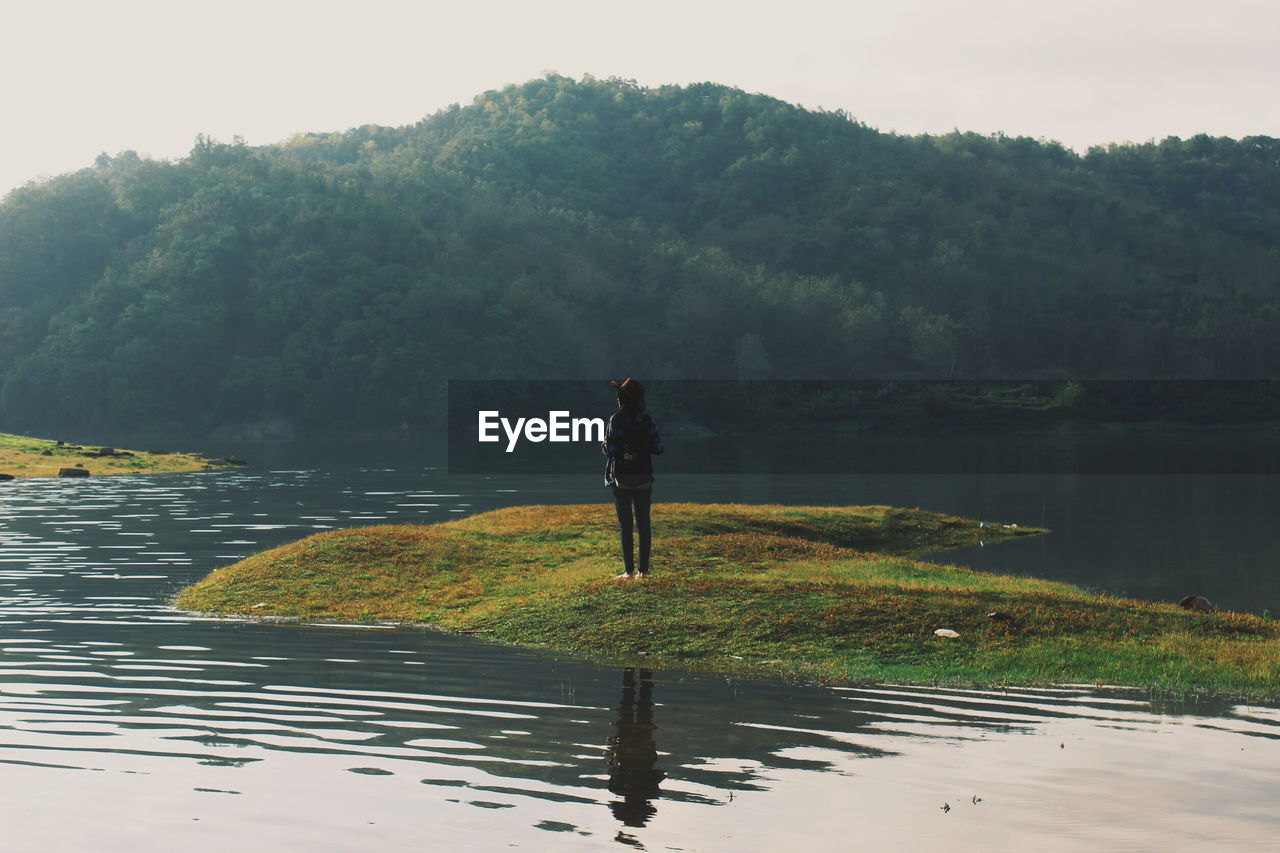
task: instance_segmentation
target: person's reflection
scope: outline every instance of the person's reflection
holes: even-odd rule
[[[653,687],[651,671],[640,669],[638,694],[636,672],[632,667],[623,670],[623,687],[618,719],[614,724],[617,732],[608,738],[606,752],[609,762],[609,790],[624,799],[610,803],[610,808],[617,819],[628,827],[642,827],[657,811],[650,801],[661,796],[659,786],[665,774],[654,766],[658,758],[654,732],[652,691]]]

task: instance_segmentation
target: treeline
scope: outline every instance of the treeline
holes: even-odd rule
[[[1196,138],[1097,148],[1082,156],[1043,140],[969,134],[909,137],[879,133],[840,113],[815,112],[720,85],[644,88],[627,81],[551,77],[485,94],[404,128],[365,127],[258,148],[203,139],[178,163],[104,155],[90,168],[16,190],[0,206],[0,423],[27,430],[67,427],[207,431],[264,422],[335,431],[418,427],[441,419],[446,379],[623,376],[690,378],[1020,377],[1272,377],[1280,374],[1280,139]]]

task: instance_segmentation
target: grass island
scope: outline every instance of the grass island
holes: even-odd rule
[[[215,614],[322,621],[424,624],[522,646],[541,646],[592,657],[731,672],[774,674],[843,683],[871,682],[1003,685],[1090,683],[1268,698],[1280,696],[1280,623],[1246,614],[1190,612],[1179,607],[1095,594],[1064,583],[978,572],[914,559],[921,554],[983,541],[994,542],[1044,531],[883,506],[839,507],[715,504],[659,504],[654,506],[654,575],[646,580],[617,580],[616,527],[611,506],[585,505],[513,507],[433,525],[388,525],[329,531],[256,554],[214,572],[177,595],[178,608]]]
[[[0,480],[36,477],[56,477],[65,469],[78,469],[86,472],[77,476],[95,476],[113,474],[163,473],[218,470],[245,464],[235,458],[212,458],[198,453],[132,450],[90,445],[82,445],[61,441],[0,433]]]

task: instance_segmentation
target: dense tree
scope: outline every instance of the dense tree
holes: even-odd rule
[[[630,81],[552,76],[484,94],[404,128],[364,127],[257,148],[200,137],[189,157],[172,164],[129,153],[99,157],[93,167],[13,191],[0,205],[0,417],[13,429],[73,424],[206,430],[270,419],[326,429],[394,428],[439,417],[447,378],[573,377],[630,373],[667,377],[1070,376],[1262,377],[1280,372],[1280,139],[1207,137],[1096,147],[1081,157],[1051,141],[965,133],[911,137],[879,133],[841,113],[816,112],[712,83],[650,89]]]

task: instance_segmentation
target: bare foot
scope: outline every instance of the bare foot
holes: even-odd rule
[[[617,575],[615,579],[632,579],[634,575],[625,572]]]

